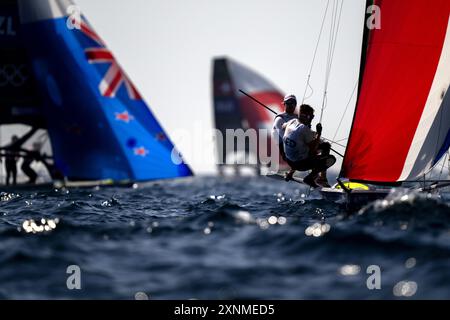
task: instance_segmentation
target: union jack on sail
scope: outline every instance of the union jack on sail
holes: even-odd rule
[[[75,6],[71,0],[19,0],[21,28],[21,36],[28,55],[33,63],[33,73],[39,86],[39,91],[44,101],[46,123],[50,136],[55,163],[68,180],[146,181],[191,176],[193,171],[184,163],[173,163],[172,154],[175,147],[168,137],[163,141],[156,139],[156,135],[167,136],[160,124],[105,44],[81,14],[81,10],[73,10]]]
[[[118,63],[110,50],[105,45],[101,38],[96,33],[87,23],[82,20],[76,22],[80,27],[79,31],[102,47],[98,47],[86,48],[85,51],[88,62],[92,64],[105,63],[110,63],[111,65],[104,77],[99,85],[99,90],[103,96],[113,98],[122,85],[125,85],[130,99],[136,100],[140,100],[142,99],[138,91]]]

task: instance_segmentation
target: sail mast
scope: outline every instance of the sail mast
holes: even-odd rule
[[[368,13],[368,8],[373,5],[374,0],[366,0],[366,4],[364,8],[365,16],[363,23],[363,35],[361,52],[361,56],[359,74],[358,88],[357,89],[356,105],[353,116],[351,128],[347,145],[349,145],[352,134],[355,118],[357,113],[358,103],[360,95],[366,62],[369,39],[371,31],[367,26],[366,21],[367,23],[369,16],[370,18],[370,13]],[[342,166],[339,176],[342,179],[345,175]],[[344,154],[344,163],[347,155],[347,148]]]

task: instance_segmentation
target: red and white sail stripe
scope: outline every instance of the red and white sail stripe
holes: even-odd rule
[[[274,110],[279,113],[283,113],[284,109],[283,102],[284,94],[269,81],[254,71],[228,58],[228,67],[232,81],[236,90],[242,90],[251,95]],[[239,101],[243,118],[247,121],[249,128],[258,129],[271,129],[274,119],[274,114],[263,108],[251,99],[248,97],[239,93],[238,96]]]
[[[445,141],[449,129],[450,119],[450,109],[448,105],[443,105],[445,96],[450,84],[450,20],[449,20],[443,48],[432,86],[429,93],[425,107],[415,134],[399,180],[404,181],[413,179],[422,176],[429,170],[434,163],[435,158],[438,151],[437,146],[441,147]],[[441,124],[433,127],[436,120]]]
[[[106,48],[104,42],[90,26],[81,19],[77,21],[75,16],[73,23],[80,26],[81,32],[102,47],[87,48],[85,51],[88,62],[92,64],[103,63],[109,63],[110,67],[101,81],[99,85],[99,89],[102,95],[106,97],[114,97],[119,89],[124,84],[127,90],[130,99],[138,100],[142,99],[138,91],[120,66],[110,50]]]
[[[122,69],[110,51],[106,48],[89,48],[85,50],[87,59],[89,63],[93,64],[100,63],[108,63],[111,65],[100,83],[99,88],[102,95],[106,97],[115,97],[116,94],[120,87],[124,84],[126,87],[128,94],[131,99],[137,100],[141,99],[141,97],[137,90]]]
[[[355,118],[343,166],[342,176],[355,180],[379,182],[393,182],[413,180],[423,177],[434,165],[450,130],[450,107],[445,98],[450,82],[450,2],[446,0],[435,0],[431,3],[425,0],[409,0],[406,6],[403,0],[377,0],[373,2],[381,8],[381,29],[370,31],[366,60]]]

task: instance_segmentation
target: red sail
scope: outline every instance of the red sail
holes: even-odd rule
[[[363,48],[363,64],[359,95],[354,121],[341,176],[355,180],[378,182],[395,182],[415,179],[431,168],[440,149],[445,142],[449,124],[440,127],[436,125],[438,115],[445,118],[449,104],[444,100],[450,80],[450,72],[445,70],[449,63],[449,32],[450,0],[408,0],[377,0],[372,3],[380,8],[381,29],[374,29],[368,33],[367,46]]]

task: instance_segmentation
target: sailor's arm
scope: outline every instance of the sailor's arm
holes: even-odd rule
[[[285,124],[282,118],[280,117],[278,117],[275,121],[274,123],[273,132],[276,133],[280,140],[281,139],[282,139],[280,132],[285,128],[284,125]]]
[[[314,136],[313,139],[308,145],[310,149],[310,153],[311,155],[315,155],[317,154],[319,145],[322,143],[321,137],[322,131],[323,129],[321,124],[319,123],[316,127],[317,132],[315,134],[312,130],[311,132],[313,135]]]
[[[281,130],[283,128],[284,122],[282,118],[281,117],[277,117],[274,123],[274,129]]]
[[[4,150],[14,148],[19,148],[29,140],[39,129],[39,128],[34,127],[28,131],[25,135],[15,142],[8,145],[6,147],[0,148],[0,150]]]
[[[21,146],[27,142],[39,129],[40,128],[34,127],[30,129],[28,133],[27,133],[16,142],[16,144],[17,146]]]

